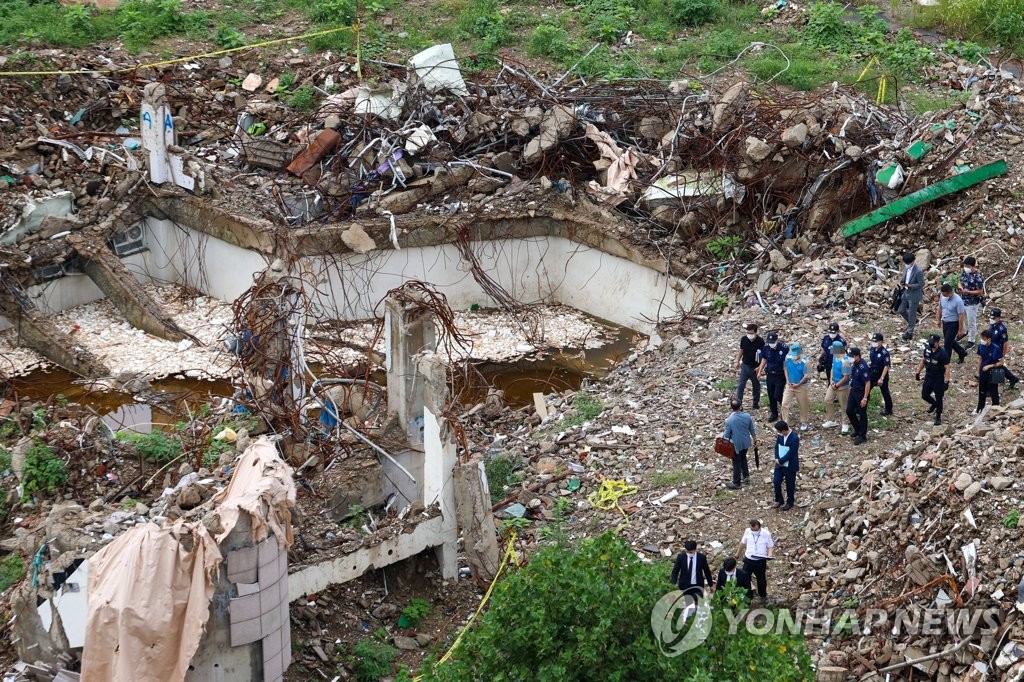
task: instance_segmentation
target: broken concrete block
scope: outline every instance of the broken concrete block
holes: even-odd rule
[[[773,152],[773,148],[765,141],[753,136],[746,138],[744,151],[746,156],[755,162],[761,162],[768,158]]]
[[[299,147],[278,142],[268,138],[256,138],[245,136],[241,139],[242,157],[247,164],[254,166],[271,170],[281,170],[295,158],[299,151]]]
[[[540,125],[540,134],[529,142],[523,151],[523,160],[527,163],[533,163],[539,160],[544,152],[556,147],[561,140],[569,136],[575,127],[576,121],[575,115],[572,109],[564,105],[557,105],[543,113]]]
[[[1001,476],[993,476],[988,481],[989,485],[996,491],[1004,490],[1012,486],[1013,482],[1013,479]]]
[[[357,253],[364,253],[373,250],[377,248],[374,241],[359,224],[354,224],[340,235],[344,244]]]
[[[254,92],[259,89],[262,83],[262,77],[254,73],[249,73],[241,84],[241,89],[248,92]]]
[[[803,145],[807,138],[808,134],[808,126],[804,123],[799,123],[785,130],[782,135],[782,142],[791,148],[797,148]]]
[[[770,261],[773,269],[780,271],[784,271],[790,267],[791,263],[779,249],[773,249],[769,254]]]
[[[958,491],[963,492],[972,484],[973,480],[971,476],[965,472],[961,472],[954,481],[954,485]]]
[[[713,133],[723,132],[731,127],[737,113],[745,105],[750,85],[744,81],[739,81],[729,88],[715,106],[713,114]]]
[[[397,649],[401,650],[414,651],[420,648],[416,638],[399,635],[394,635],[394,645]]]
[[[980,492],[982,488],[982,484],[978,481],[973,481],[963,492],[965,501],[969,501],[972,499]]]

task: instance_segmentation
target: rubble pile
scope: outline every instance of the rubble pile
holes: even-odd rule
[[[1021,498],[1020,470],[1024,399],[1018,398],[1002,406],[992,406],[963,429],[943,428],[939,434],[926,431],[850,468],[845,485],[838,485],[809,507],[797,528],[805,545],[793,558],[794,578],[801,592],[796,605],[806,609],[857,603],[863,608],[916,609],[966,605],[977,610],[995,607],[1006,619],[1005,639],[1012,641],[1024,638],[1024,625],[1012,615],[1023,602],[1018,590],[1024,576],[1024,556],[1020,550],[1017,520]],[[881,632],[856,642],[831,642],[825,647],[830,660],[853,667],[860,676],[875,668],[947,649],[953,643],[949,634],[894,639],[889,633]],[[987,636],[949,661],[933,661],[917,667],[937,679],[976,679],[967,674],[971,664],[1014,680],[1024,671],[1024,661],[1014,652],[1007,661],[1000,653],[998,637]]]

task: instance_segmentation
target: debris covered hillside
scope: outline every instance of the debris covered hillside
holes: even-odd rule
[[[932,426],[914,376],[922,349],[889,308],[904,252],[913,252],[928,281],[918,337],[933,329],[938,286],[956,282],[963,256],[974,255],[986,277],[987,306],[1002,308],[1014,348],[1022,337],[1024,82],[1006,67],[952,58],[934,70],[931,86],[962,94],[960,104],[915,116],[846,84],[799,93],[735,67],[670,79],[594,80],[569,70],[551,75],[507,56],[492,71],[469,70],[450,45],[438,43],[400,64],[296,48],[238,50],[128,69],[95,49],[25,51],[62,73],[0,77],[0,461],[5,471],[0,570],[8,618],[1,654],[13,680],[71,680],[86,667],[85,605],[74,600],[84,561],[99,565],[128,534],[158,526],[195,566],[192,587],[212,619],[185,659],[206,665],[231,648],[259,645],[261,679],[362,679],[373,653],[412,669],[446,651],[477,608],[496,570],[497,546],[511,537],[523,558],[564,529],[572,540],[616,529],[647,562],[667,563],[693,538],[716,568],[732,553],[750,517],[761,518],[778,543],[769,576],[775,606],[801,610],[914,611],[952,606],[997,611],[1000,628],[985,636],[843,630],[805,638],[822,679],[1012,680],[1024,678],[1023,556],[1019,528],[1024,401],[1014,389],[976,416],[976,355],[954,367],[943,426]],[[840,430],[823,428],[825,382],[811,382],[812,423],[803,438],[796,510],[772,509],[769,413],[753,411],[763,441],[750,486],[729,491],[727,463],[713,451],[736,384],[736,349],[749,321],[815,354],[828,323],[865,350],[881,331],[892,353],[895,414],[885,417],[871,401],[869,443],[855,448]],[[657,272],[688,304],[620,327],[573,309],[570,295],[523,298],[532,281],[558,278],[539,266],[507,285],[496,273],[510,243],[556,237]],[[454,278],[474,283],[488,303],[458,308],[441,292]],[[248,261],[223,255],[223,243],[253,255],[231,301],[211,294]],[[274,590],[275,610],[240,616],[249,590]],[[424,282],[390,271],[395,256],[427,262]],[[314,102],[303,112],[280,95],[306,84]],[[625,306],[638,284],[624,277],[610,307]],[[239,464],[256,460],[265,472],[251,481]],[[622,482],[624,494],[607,501],[607,482]],[[283,574],[257,581],[257,562]],[[253,621],[259,633],[243,638],[239,623]],[[291,594],[287,579],[315,588]],[[115,421],[142,406],[144,418]],[[254,503],[238,485],[257,485]]]

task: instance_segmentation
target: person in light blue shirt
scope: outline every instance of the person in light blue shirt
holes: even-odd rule
[[[826,421],[822,424],[823,428],[832,428],[840,425],[850,389],[849,384],[853,362],[846,352],[845,344],[837,341],[832,344],[832,362],[828,386],[825,393]],[[843,424],[842,433],[847,433],[849,429],[849,424]],[[836,409],[837,401],[841,409]]]
[[[954,293],[951,284],[942,284],[936,323],[941,327],[944,339],[944,348],[951,359],[953,350],[959,355],[959,363],[963,364],[967,354],[965,349],[957,341],[965,335],[966,311],[964,303],[960,296]]]
[[[784,365],[786,384],[781,409],[783,421],[790,422],[790,410],[794,399],[799,403],[801,422],[800,430],[808,429],[809,413],[809,403],[808,384],[810,380],[809,360],[803,355],[801,343],[792,343]]]

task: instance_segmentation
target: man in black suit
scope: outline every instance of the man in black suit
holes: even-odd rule
[[[697,553],[697,543],[692,540],[687,540],[684,545],[685,552],[678,555],[674,564],[670,580],[682,591],[696,600],[703,596],[705,586],[711,587],[712,583],[712,576],[705,553]]]
[[[727,583],[734,580],[738,587],[747,591],[748,600],[752,598],[753,592],[749,573],[738,567],[736,559],[732,557],[728,557],[723,563],[723,567],[719,570],[714,590],[722,589]]]

